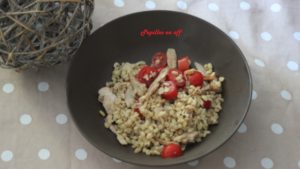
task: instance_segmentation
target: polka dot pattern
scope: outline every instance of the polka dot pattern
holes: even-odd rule
[[[188,3],[182,0],[178,0],[180,1],[177,1],[177,7],[182,10],[186,10],[188,6],[187,4]]]
[[[254,89],[252,92],[252,100],[256,100],[257,96],[257,93]]]
[[[295,39],[295,40],[300,41],[300,32],[295,32],[294,31],[293,36]]]
[[[265,67],[265,65],[264,61],[263,61],[259,59],[255,59],[254,61],[257,66],[261,67]]]
[[[75,153],[75,157],[79,160],[83,160],[87,159],[88,154],[87,153],[85,149],[81,148],[80,148],[76,150]]]
[[[272,35],[268,32],[262,32],[260,35],[263,40],[266,41],[271,41],[272,39]]]
[[[286,90],[282,90],[280,93],[281,97],[285,100],[289,101],[292,100],[292,96],[290,92]]]
[[[28,114],[23,114],[21,115],[19,120],[22,125],[29,125],[32,121],[32,117]]]
[[[231,38],[234,39],[239,39],[239,33],[238,33],[235,31],[231,31],[228,33]]]
[[[272,12],[280,12],[281,10],[281,5],[277,3],[273,4],[272,4],[270,8]]]
[[[272,160],[269,158],[263,158],[261,161],[261,166],[266,169],[272,169],[274,165]]]
[[[294,71],[298,71],[299,67],[298,63],[297,63],[294,61],[288,61],[287,66],[289,70]]]
[[[238,130],[239,133],[246,133],[247,131],[247,126],[244,124],[246,123],[242,123]]]
[[[4,84],[2,89],[4,93],[8,94],[13,92],[14,90],[14,85],[11,83],[7,83],[5,84]]]
[[[240,3],[240,8],[243,10],[248,10],[252,7],[251,6],[248,2],[243,1],[241,2]]]
[[[114,5],[117,7],[124,7],[125,3],[123,0],[114,0]]]
[[[284,130],[283,129],[281,125],[277,123],[273,123],[271,126],[271,128],[272,132],[278,135],[282,134]]]
[[[5,162],[8,162],[12,160],[13,158],[13,152],[9,150],[6,150],[2,152],[1,155],[1,160]]]
[[[146,0],[145,7],[148,9],[155,9],[156,7],[156,3],[154,1],[150,0],[148,0],[147,2]]]
[[[230,157],[225,157],[223,161],[223,162],[225,166],[225,167],[230,168],[235,168],[236,164],[236,162],[234,158]]]
[[[38,89],[40,92],[44,92],[48,91],[49,87],[49,86],[48,82],[39,82],[38,85]]]
[[[219,6],[216,4],[214,3],[210,3],[209,2],[208,7],[209,10],[214,12],[219,11]]]
[[[42,160],[48,160],[50,156],[50,151],[48,149],[42,148],[44,149],[40,149],[38,153],[38,157]]]
[[[56,122],[59,124],[63,124],[67,123],[68,119],[68,117],[64,114],[58,114],[56,117]]]

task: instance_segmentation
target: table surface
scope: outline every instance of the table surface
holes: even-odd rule
[[[184,164],[167,168],[204,168],[208,169],[233,168],[254,169],[258,168],[291,169],[300,168],[300,103],[300,89],[300,74],[299,70],[300,56],[300,1],[294,0],[287,1],[277,0],[249,1],[235,0],[222,1],[218,0],[171,0],[165,1],[153,0],[95,0],[95,10],[93,16],[94,30],[106,23],[120,16],[138,11],[164,9],[185,12],[203,19],[215,25],[229,35],[238,45],[245,55],[250,66],[253,78],[253,99],[248,115],[236,134],[222,147],[204,158]],[[11,70],[1,69],[0,74],[0,169],[30,169],[34,168],[55,169],[113,169],[122,168],[127,169],[148,168],[128,164],[108,156],[98,150],[88,143],[79,132],[72,121],[66,104],[65,85],[66,71],[69,64],[63,64],[47,69],[18,73]]]

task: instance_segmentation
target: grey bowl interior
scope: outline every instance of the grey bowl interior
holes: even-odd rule
[[[119,18],[103,26],[86,39],[73,59],[70,66],[67,79],[67,91],[68,105],[73,118],[78,128],[88,141],[100,150],[109,155],[116,158],[129,163],[152,166],[164,166],[177,164],[203,157],[220,146],[233,135],[243,120],[250,104],[252,87],[250,72],[244,56],[232,40],[224,33],[212,25],[200,19],[193,16],[181,13],[168,11],[151,11],[132,14]],[[130,146],[121,146],[112,132],[104,127],[104,119],[98,113],[103,107],[97,100],[97,92],[99,88],[105,85],[106,81],[110,81],[111,77],[112,67],[115,62],[135,62],[140,60],[144,60],[150,63],[151,57],[156,51],[164,51],[168,48],[175,48],[179,55],[188,55],[192,61],[197,61],[201,63],[212,62],[216,72],[226,78],[223,93],[225,101],[223,105],[223,109],[220,113],[219,124],[210,128],[213,132],[200,143],[189,145],[183,156],[173,159],[163,159],[158,156],[147,156],[141,153],[135,155]],[[141,30],[148,29],[175,30],[180,28],[184,30],[183,34],[179,38],[172,36],[163,36],[141,37],[139,34]]]

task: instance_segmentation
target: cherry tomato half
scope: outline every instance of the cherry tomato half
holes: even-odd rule
[[[185,79],[182,71],[181,71],[177,69],[170,69],[167,75],[167,79],[175,83],[178,88],[181,88],[185,86]]]
[[[162,83],[161,88],[158,90],[162,90],[161,94],[164,99],[169,100],[175,100],[177,98],[178,92],[177,88],[174,82],[170,81],[165,81],[167,82]]]
[[[167,66],[167,58],[166,53],[162,52],[158,52],[154,54],[152,58],[152,66],[155,68],[163,68]]]
[[[210,109],[211,108],[211,104],[212,104],[210,100],[205,100],[207,101],[203,101],[203,107],[206,109]]]
[[[199,71],[195,71],[189,74],[187,74],[187,78],[190,84],[196,86],[202,86],[203,84],[203,76]]]
[[[189,69],[190,64],[191,62],[188,56],[185,56],[181,58],[178,60],[178,69],[183,72],[188,69]]]
[[[158,74],[157,69],[150,66],[145,65],[147,66],[142,67],[138,73],[137,76],[138,81],[142,83],[146,84],[147,87],[149,87],[153,81],[154,81]]]
[[[183,153],[181,149],[181,146],[178,144],[172,143],[164,146],[162,151],[161,153],[161,157],[164,158],[172,158],[177,157],[182,155]]]

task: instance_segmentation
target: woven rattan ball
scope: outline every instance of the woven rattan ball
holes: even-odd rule
[[[0,66],[6,68],[13,68],[19,70],[30,68],[35,68],[47,66],[52,66],[70,59],[79,47],[83,40],[90,32],[92,27],[91,16],[94,6],[94,0],[0,0]]]

